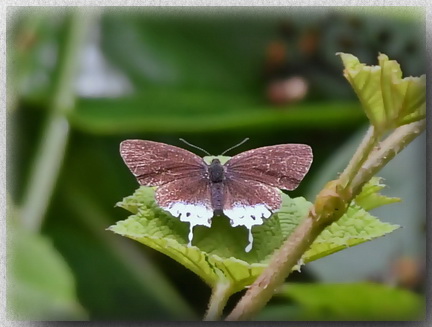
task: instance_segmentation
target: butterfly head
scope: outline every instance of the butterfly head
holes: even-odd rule
[[[219,161],[219,163],[223,165],[224,164],[232,157],[228,156],[222,156],[218,155],[220,156],[207,156],[203,157],[203,159],[207,165],[211,165],[213,161],[215,159]]]

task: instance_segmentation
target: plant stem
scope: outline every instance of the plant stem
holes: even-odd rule
[[[373,176],[420,134],[423,132],[426,126],[426,121],[425,119],[415,122],[399,127],[383,141],[377,149],[372,152],[368,159],[359,170],[357,174],[353,179],[352,184],[354,195],[358,193],[366,182],[370,180]]]
[[[253,284],[226,319],[231,321],[246,320],[254,316],[271,298],[275,290],[279,287],[319,234],[326,228],[328,224],[340,217],[340,214],[329,219],[324,219],[320,224],[321,212],[315,212],[320,201],[327,201],[328,206],[321,204],[319,208],[333,207],[334,198],[325,196],[319,200],[319,194],[314,205],[306,218],[285,241],[282,246],[273,256],[269,265]],[[355,153],[358,160],[363,161],[363,166],[350,161],[346,176],[353,176],[351,184],[353,188],[349,198],[343,199],[347,203],[351,202],[364,185],[390,160],[420,134],[425,128],[425,120],[398,127],[378,148],[371,151],[366,161],[361,154]],[[374,132],[369,130],[360,148],[365,149],[374,149],[371,145],[375,143]],[[335,182],[344,182],[339,179]]]
[[[376,132],[376,129],[371,125],[368,130],[362,141],[349,163],[340,176],[339,179],[344,187],[349,187],[354,177],[357,173],[362,165],[368,158],[370,154],[379,141],[379,137]]]
[[[252,285],[230,314],[225,319],[231,321],[245,320],[249,319],[259,311],[270,299],[277,288],[282,284],[293,268],[300,260],[305,251],[307,250],[315,239],[321,232],[324,227],[320,227],[316,220],[310,214],[295,230],[288,238],[277,252],[273,256],[268,266],[265,270]]]
[[[36,232],[40,230],[43,218],[45,214],[49,201],[51,197],[64,155],[69,133],[69,126],[67,120],[61,115],[55,114],[51,116],[46,124],[40,145],[25,192],[21,209],[22,224],[29,230]]]
[[[74,95],[73,84],[79,56],[78,53],[81,48],[86,33],[87,21],[79,11],[75,11],[72,15],[68,28],[63,51],[59,59],[54,94],[49,109],[50,111],[36,155],[31,171],[27,186],[24,192],[21,208],[21,216],[24,227],[35,232],[39,231],[53,192],[65,152],[69,134],[69,124],[65,117],[66,111],[71,110],[74,105]]]
[[[223,312],[223,308],[224,308],[229,298],[232,293],[231,285],[228,281],[224,281],[219,283],[213,288],[212,293],[209,304],[209,306],[203,320],[206,321],[215,321],[220,320]]]

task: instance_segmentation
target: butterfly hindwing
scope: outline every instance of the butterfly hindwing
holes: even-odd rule
[[[281,204],[281,195],[278,189],[259,182],[253,181],[237,180],[235,181],[227,179],[224,186],[224,204],[223,211],[226,216],[230,218],[232,227],[242,225],[248,227],[262,224],[264,219],[269,218],[273,212],[279,209]]]
[[[125,140],[120,145],[120,153],[125,163],[141,185],[150,186],[159,186],[178,179],[190,177],[203,176],[206,170],[204,161],[198,156],[186,150],[173,146],[157,142],[141,140]]]
[[[249,237],[249,243],[245,250],[247,253],[251,250],[253,241],[252,228],[255,225],[260,225],[276,211],[281,207],[281,193],[279,189],[256,181],[248,180],[235,180],[226,179],[224,185],[224,205],[223,212],[230,220],[232,227],[244,226],[248,229]]]
[[[159,187],[156,191],[155,199],[160,207],[169,212],[175,217],[179,217],[181,221],[186,221],[210,227],[210,220],[213,215],[213,211],[210,198],[210,187],[208,182],[203,179],[194,177],[196,178],[182,179],[173,181]]]
[[[283,144],[258,148],[241,153],[233,157],[225,164],[227,177],[236,180],[251,180],[260,182],[267,185],[287,190],[292,190],[296,188],[308,171],[312,162],[312,150],[308,145],[300,144]]]
[[[167,211],[172,215],[179,218],[182,222],[190,222],[189,244],[191,244],[193,236],[193,226],[200,225],[211,227],[211,219],[213,216],[213,209],[211,204],[210,185],[208,180],[196,176],[186,179],[181,179],[170,182],[163,185],[158,188],[155,195],[156,201],[161,208]]]

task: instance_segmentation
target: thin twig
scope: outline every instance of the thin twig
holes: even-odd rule
[[[426,126],[426,121],[425,119],[415,122],[399,127],[382,142],[381,142],[379,147],[372,152],[368,159],[363,165],[354,178],[352,184],[354,195],[358,193],[364,185],[364,181],[368,181],[391,160],[409,144],[419,135],[423,132]]]
[[[379,137],[376,132],[376,129],[371,125],[368,130],[361,143],[347,166],[341,174],[339,179],[344,187],[349,187],[351,182],[364,162],[367,160],[369,155],[372,151],[379,141]]]
[[[223,308],[224,308],[229,298],[232,293],[232,288],[231,290],[232,285],[228,282],[220,282],[213,288],[212,293],[209,304],[209,306],[203,320],[206,321],[215,321],[220,320],[223,312]]]

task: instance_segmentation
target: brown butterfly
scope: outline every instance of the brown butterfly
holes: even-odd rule
[[[200,225],[210,227],[212,216],[223,214],[229,218],[232,226],[245,226],[249,231],[249,245],[245,248],[246,252],[251,251],[253,238],[251,231],[252,226],[262,224],[264,219],[268,218],[281,207],[281,193],[279,189],[294,190],[299,184],[309,170],[313,157],[311,148],[307,145],[301,144],[285,144],[263,147],[247,151],[231,157],[223,165],[221,161],[222,157],[208,157],[202,158],[193,153],[178,147],[157,142],[141,140],[125,140],[120,145],[120,153],[124,161],[141,185],[158,187],[155,194],[156,201],[159,206],[182,221],[190,223],[189,244],[191,244],[193,236],[193,226]]]

